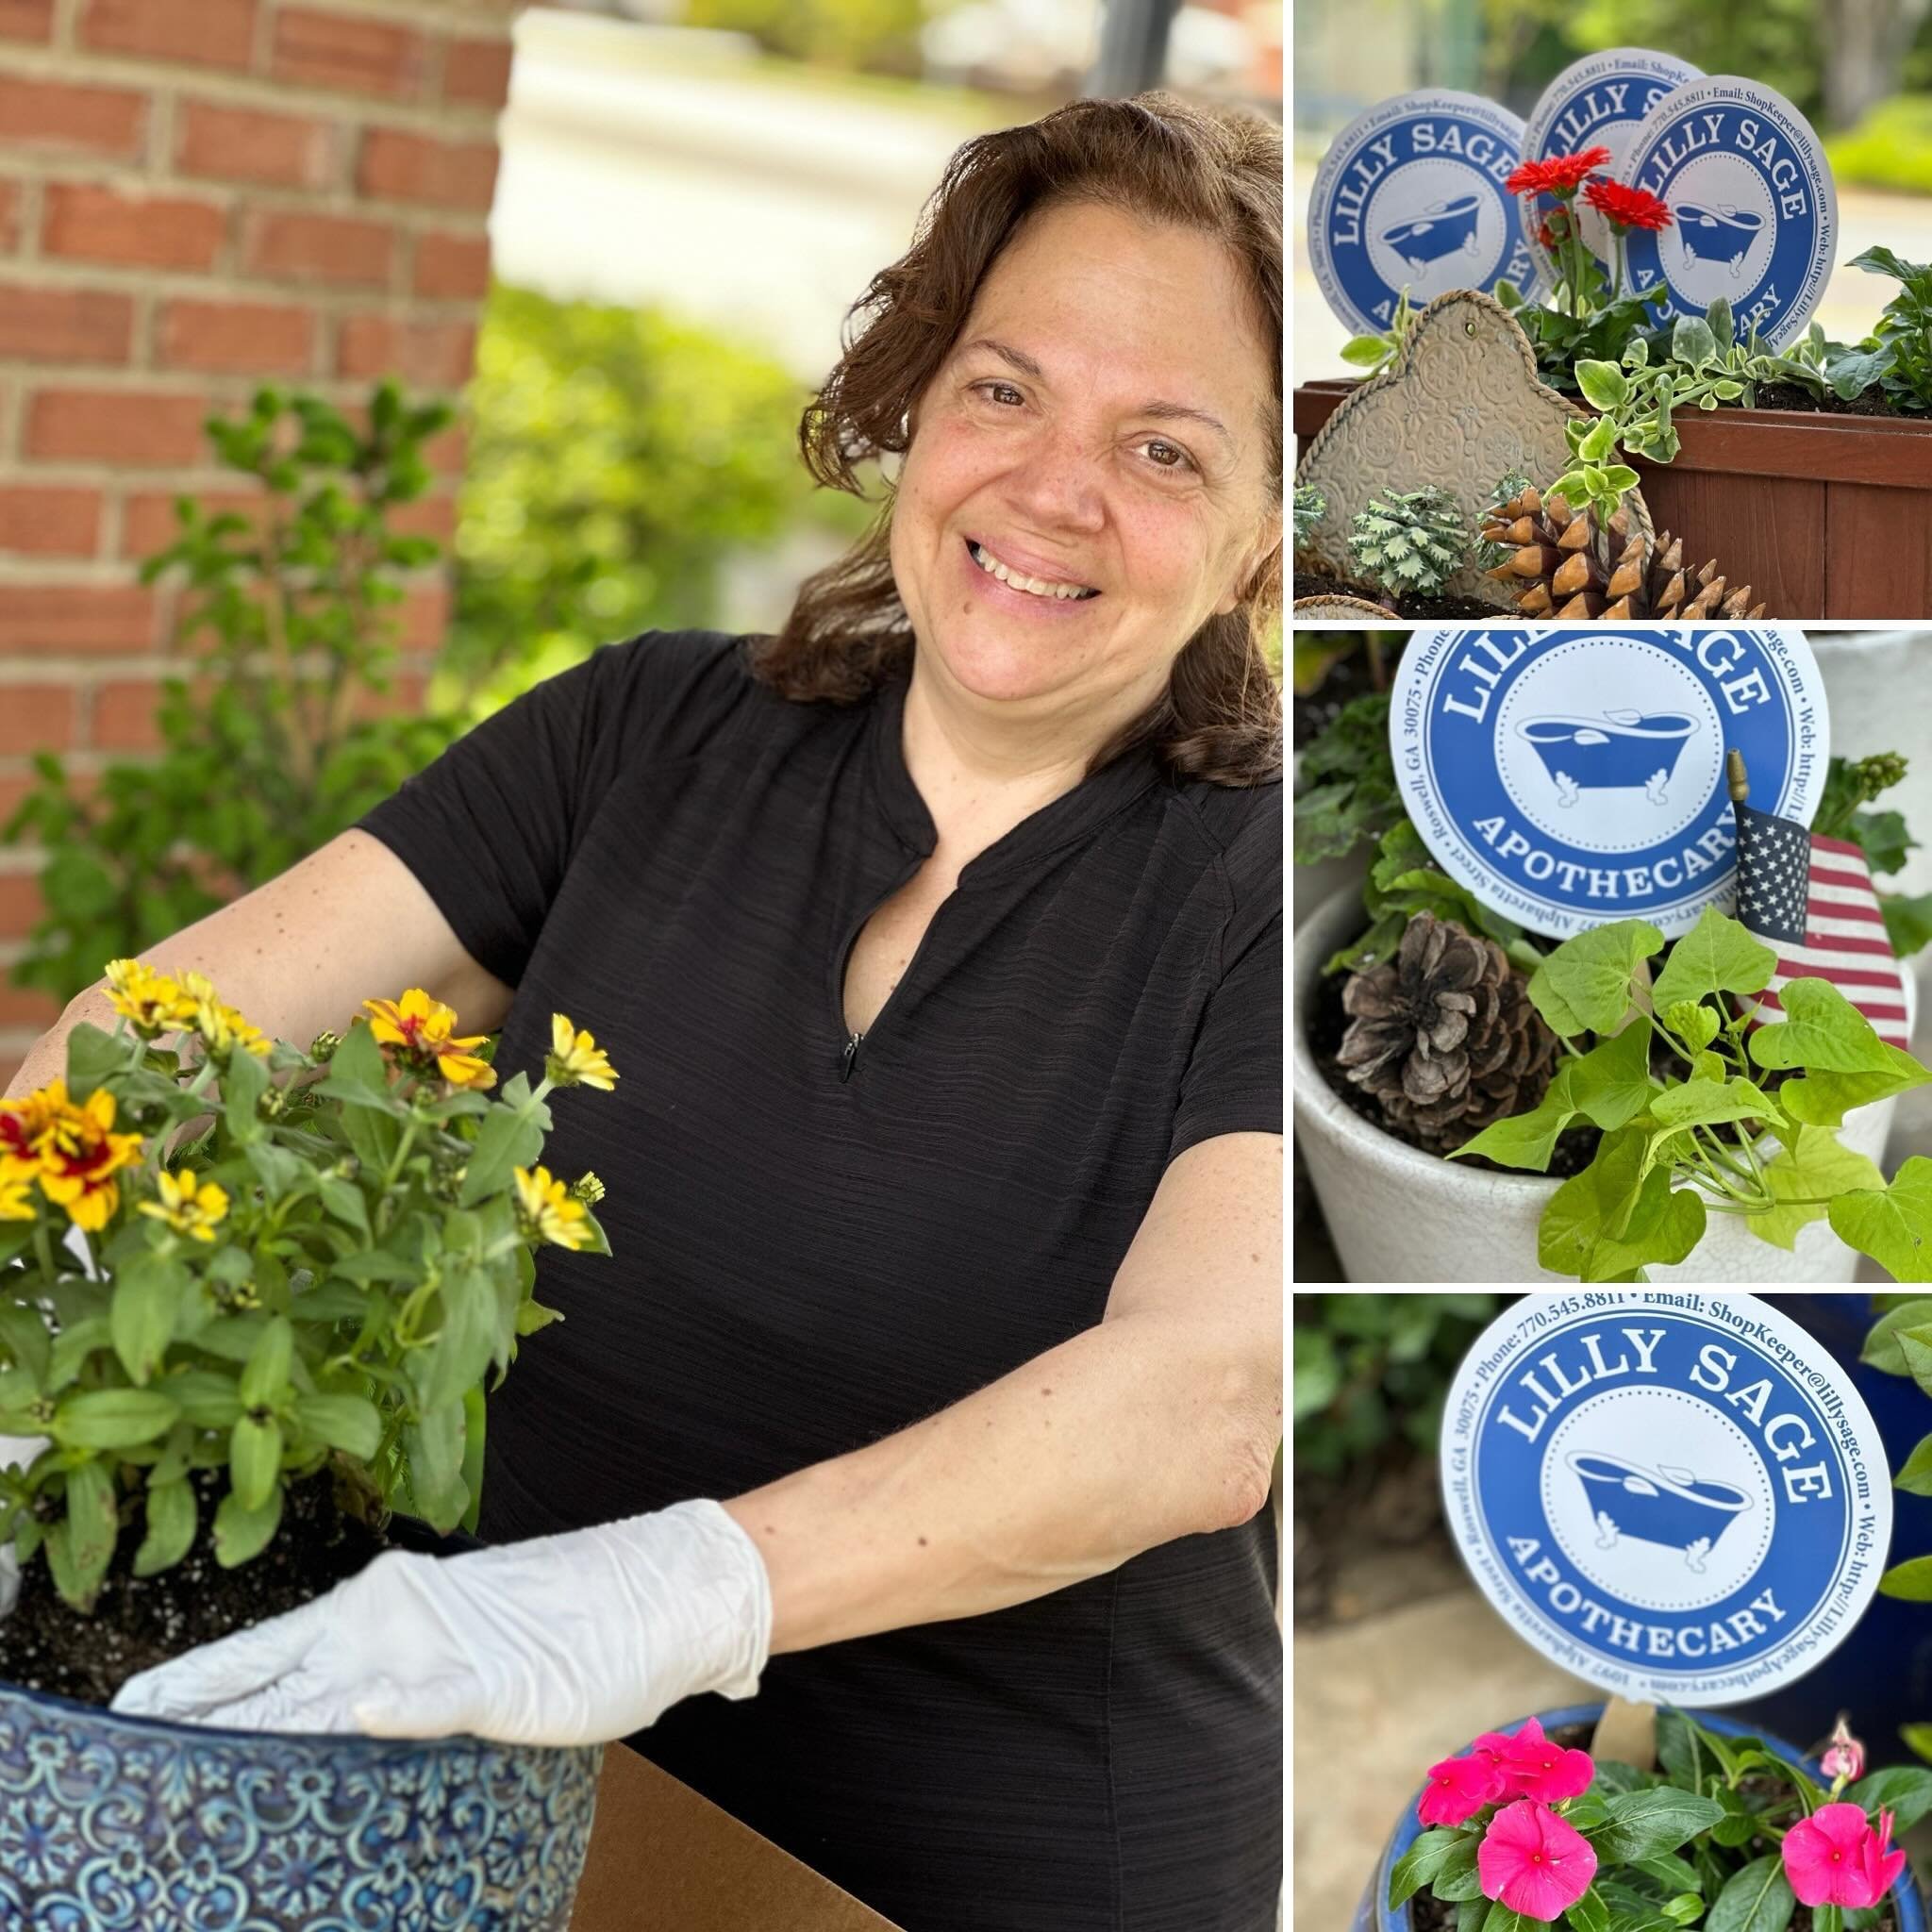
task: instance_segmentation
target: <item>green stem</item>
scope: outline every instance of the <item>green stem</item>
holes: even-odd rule
[[[1653,1030],[1678,1058],[1690,1065],[1695,1066],[1695,1056],[1689,1052],[1656,1018],[1653,1012],[1643,1009]]]
[[[1710,1156],[1730,1174],[1740,1180],[1749,1181],[1754,1178],[1749,1170],[1727,1152],[1714,1130],[1707,1124],[1699,1124],[1692,1128],[1693,1136],[1703,1136]]]
[[[1622,226],[1611,222],[1615,272],[1612,297],[1613,302],[1621,296],[1624,274],[1626,239]]]
[[[34,1226],[34,1240],[37,1255],[48,1287],[53,1286],[58,1279],[58,1275],[46,1216],[37,1216]]]

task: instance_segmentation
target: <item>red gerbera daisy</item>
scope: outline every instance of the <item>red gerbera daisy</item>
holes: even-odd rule
[[[1591,183],[1585,191],[1586,203],[1619,228],[1658,231],[1672,224],[1672,213],[1663,201],[1647,191],[1610,181],[1598,180]]]
[[[1607,147],[1596,146],[1576,154],[1524,162],[1505,181],[1506,192],[1518,194],[1548,192],[1571,195],[1593,171],[1610,162],[1611,155]]]

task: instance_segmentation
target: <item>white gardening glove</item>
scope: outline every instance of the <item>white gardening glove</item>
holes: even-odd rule
[[[504,1544],[445,1558],[391,1550],[322,1598],[131,1677],[112,1702],[114,1711],[243,1729],[430,1738],[463,1733],[507,1741],[560,1746],[612,1741],[650,1724],[675,1702],[709,1690],[735,1700],[754,1695],[770,1650],[772,1614],[769,1575],[758,1545],[716,1500],[692,1500],[619,1523]]]

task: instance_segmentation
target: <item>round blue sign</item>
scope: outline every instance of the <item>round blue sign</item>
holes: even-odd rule
[[[1519,202],[1502,186],[1521,162],[1524,123],[1494,103],[1457,91],[1429,90],[1401,95],[1365,111],[1339,134],[1318,169],[1310,199],[1307,227],[1312,271],[1332,310],[1354,329],[1374,334],[1388,329],[1404,287],[1415,308],[1452,289],[1490,291],[1505,277],[1529,294],[1537,285],[1538,268],[1524,238]]]
[[[1539,161],[1605,146],[1611,158],[1602,172],[1611,179],[1621,179],[1622,161],[1641,123],[1659,101],[1684,83],[1701,77],[1701,69],[1674,56],[1641,48],[1619,48],[1588,55],[1562,71],[1546,88],[1525,124],[1524,158]],[[1557,197],[1544,193],[1524,198],[1524,231],[1550,284],[1557,280],[1556,258],[1540,238],[1542,225],[1558,205]],[[1613,266],[1610,232],[1605,219],[1586,205],[1580,192],[1573,204],[1583,242],[1607,275]]]
[[[1850,1379],[1805,1331],[1757,1297],[1678,1291],[1528,1295],[1496,1320],[1466,1355],[1444,1407],[1441,1464],[1448,1520],[1466,1561],[1491,1603],[1526,1641],[1565,1669],[1626,1698],[1697,1707],[1757,1696],[1811,1669],[1849,1634],[1877,1587],[1890,1537],[1890,1484],[1877,1430]]]
[[[1660,324],[1681,315],[1703,315],[1720,297],[1728,302],[1740,340],[1755,325],[1766,346],[1782,346],[1801,334],[1823,295],[1834,263],[1837,225],[1835,186],[1823,147],[1806,118],[1778,92],[1748,78],[1715,76],[1689,83],[1660,100],[1636,133],[1625,157],[1620,178],[1664,200],[1673,214],[1669,227],[1630,234],[1626,257],[1634,287],[1656,291],[1649,310]]]
[[[1391,744],[1403,804],[1438,862],[1492,909],[1533,930],[1559,938],[1617,919],[1644,918],[1670,939],[1690,929],[1706,907],[1730,895],[1735,869],[1735,819],[1725,781],[1725,751],[1743,753],[1755,807],[1809,824],[1825,777],[1829,741],[1825,694],[1804,633],[1791,626],[1620,628],[1597,625],[1451,626],[1419,630],[1398,666],[1390,710]]]

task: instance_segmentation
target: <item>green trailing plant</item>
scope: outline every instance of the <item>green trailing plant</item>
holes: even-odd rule
[[[1588,299],[1574,315],[1566,308],[1529,300],[1515,284],[1504,278],[1495,285],[1494,297],[1522,327],[1535,354],[1540,377],[1550,386],[1571,395],[1579,393],[1576,365],[1586,359],[1620,361],[1628,344],[1651,325],[1645,293],[1631,291],[1609,300],[1608,282],[1592,257],[1586,258],[1602,299]]]
[[[1404,816],[1388,743],[1389,695],[1375,691],[1346,704],[1332,724],[1305,748],[1300,758],[1294,809],[1294,862],[1310,865],[1324,858],[1345,857],[1362,843],[1374,843]]]
[[[1932,1298],[1910,1295],[1874,1296],[1880,1312],[1862,1344],[1860,1360],[1884,1373],[1912,1378],[1923,1393],[1932,1397]],[[1877,1586],[1882,1593],[1915,1602],[1932,1602],[1932,1553],[1905,1558],[1889,1565]],[[1932,1432],[1922,1438],[1892,1479],[1894,1488],[1910,1494],[1932,1497]],[[1900,1735],[1919,1756],[1932,1759],[1932,1725],[1905,1726]]]
[[[1411,1295],[1311,1294],[1295,1296],[1293,1329],[1293,1431],[1298,1471],[1336,1477],[1371,1460],[1390,1442],[1403,1441],[1431,1458],[1436,1452],[1443,1400],[1464,1352],[1495,1312],[1501,1298],[1491,1293]]]
[[[1932,411],[1932,264],[1911,264],[1883,246],[1874,246],[1853,259],[1850,266],[1898,279],[1901,290],[1887,305],[1867,347],[1874,358],[1881,363],[1877,380],[1899,408],[1916,411]]]
[[[1348,547],[1357,568],[1372,584],[1391,593],[1437,594],[1468,558],[1474,534],[1458,502],[1449,491],[1433,485],[1373,497],[1365,509],[1354,516]]]
[[[35,756],[37,781],[0,831],[8,841],[30,833],[46,853],[39,879],[45,906],[9,978],[66,1002],[97,979],[102,959],[133,956],[312,853],[441,752],[461,727],[450,714],[362,716],[373,694],[389,692],[397,657],[392,608],[405,595],[397,575],[435,561],[441,548],[432,538],[392,532],[391,514],[422,494],[430,477],[420,445],[451,419],[447,404],[410,405],[388,380],[375,387],[362,431],[325,400],[263,386],[240,419],[206,418],[205,430],[224,463],[263,486],[259,515],[208,514],[192,497],[176,497],[177,539],[141,566],[142,584],[177,571],[186,580],[173,649],[199,655],[213,689],[195,699],[185,677],[164,679],[157,759],[110,763],[86,796],[52,752]]]
[[[1368,375],[1374,375],[1391,364],[1403,349],[1419,310],[1410,304],[1406,283],[1401,289],[1387,329],[1382,332],[1357,335],[1349,339],[1341,351],[1341,360]]]
[[[1932,1080],[1913,1056],[1881,1041],[1870,1023],[1828,981],[1799,977],[1780,990],[1785,1020],[1746,1033],[1745,1020],[1775,971],[1776,956],[1736,922],[1708,908],[1653,979],[1649,963],[1664,947],[1661,933],[1643,920],[1616,921],[1562,941],[1531,973],[1530,998],[1570,1052],[1536,1109],[1492,1124],[1449,1158],[1478,1153],[1504,1165],[1546,1172],[1558,1137],[1575,1121],[1595,1124],[1602,1136],[1590,1167],[1557,1189],[1539,1224],[1539,1261],[1549,1270],[1591,1281],[1642,1280],[1647,1264],[1681,1262],[1696,1248],[1711,1214],[1740,1216],[1757,1238],[1789,1250],[1801,1227],[1824,1216],[1840,1239],[1905,1282],[1932,1278],[1932,1158],[1908,1158],[1889,1185],[1871,1159],[1845,1147],[1835,1134],[1847,1112]],[[1653,1041],[1662,1047],[1668,1072],[1653,1072]],[[1774,1088],[1760,1074],[1785,1075]]]

